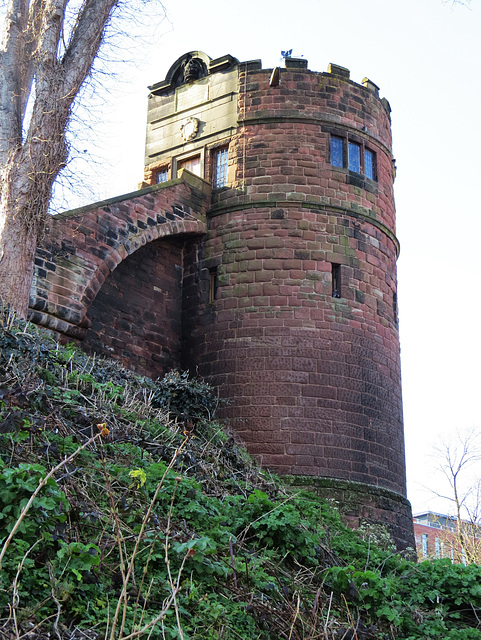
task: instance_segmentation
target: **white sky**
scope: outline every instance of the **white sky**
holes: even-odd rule
[[[99,123],[88,136],[97,142],[93,153],[104,159],[86,174],[84,181],[93,193],[81,201],[72,196],[66,208],[135,190],[142,177],[147,97],[147,86],[163,79],[171,64],[186,51],[200,50],[215,58],[228,53],[242,61],[261,58],[265,69],[279,64],[280,50],[293,48],[293,56],[306,58],[312,71],[326,71],[329,61],[350,68],[352,81],[360,82],[367,75],[391,103],[394,149],[398,170],[395,188],[401,255],[398,264],[400,321],[409,497],[414,511],[449,509],[421,486],[439,489],[441,480],[434,473],[433,447],[439,440],[439,434],[470,427],[480,428],[481,340],[480,336],[481,286],[480,260],[481,220],[481,138],[479,120],[481,113],[481,0],[472,0],[469,8],[440,0],[257,0],[236,3],[223,0],[181,1],[165,0],[169,20],[155,27],[150,45],[136,52],[136,62],[111,85]],[[90,140],[81,147],[91,151]]]

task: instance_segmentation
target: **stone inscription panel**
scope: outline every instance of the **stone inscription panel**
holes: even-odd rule
[[[176,111],[182,111],[200,103],[205,102],[209,99],[209,89],[208,78],[206,78],[204,82],[200,81],[193,85],[184,85],[176,89]]]

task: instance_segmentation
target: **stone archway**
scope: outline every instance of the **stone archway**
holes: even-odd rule
[[[108,276],[88,309],[86,318],[89,325],[82,347],[87,353],[96,353],[118,359],[126,366],[152,378],[160,376],[181,365],[183,294],[182,288],[183,276],[184,244],[191,242],[185,235],[158,239],[144,245],[123,260]]]
[[[74,339],[84,340],[92,321],[88,314],[90,308],[107,279],[125,261],[140,251],[130,264],[136,264],[142,256],[142,250],[164,239],[173,245],[203,235],[206,231],[206,211],[210,203],[211,188],[205,181],[184,171],[180,178],[161,185],[155,186],[53,217],[44,241],[37,249],[36,266],[30,300],[30,319],[34,322]],[[116,277],[125,271],[124,267]]]

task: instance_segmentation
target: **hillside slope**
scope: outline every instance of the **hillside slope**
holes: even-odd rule
[[[156,383],[121,368],[117,363],[89,357],[71,346],[60,347],[44,332],[19,322],[3,309],[0,324],[0,639],[147,638],[225,640],[281,639],[306,640],[440,639],[457,640],[481,639],[481,568],[450,565],[449,561],[415,564],[394,553],[389,536],[379,527],[366,526],[356,533],[344,528],[334,508],[307,492],[292,492],[281,480],[261,471],[230,434],[227,426],[214,421],[217,399],[209,385],[175,371]]]

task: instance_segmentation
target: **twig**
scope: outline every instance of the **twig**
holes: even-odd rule
[[[230,537],[229,540],[229,547],[231,560],[233,572],[233,575],[234,585],[237,590],[237,581],[235,567],[234,557],[233,550],[232,537]]]
[[[55,594],[55,578],[53,574],[52,568],[49,563],[49,572],[51,584],[51,589],[52,597],[54,601],[57,606],[57,612],[56,617],[53,623],[53,628],[59,640],[62,640],[60,634],[58,630],[58,625],[60,617],[61,611],[61,607],[60,603]]]
[[[56,614],[51,614],[43,619],[38,623],[26,632],[20,636],[15,640],[22,640],[25,638],[30,638],[32,633],[33,634],[35,630],[39,628],[45,623],[52,618],[56,617]]]
[[[16,610],[18,606],[19,601],[18,586],[18,582],[19,576],[24,564],[27,557],[35,547],[40,543],[40,538],[26,551],[18,567],[12,586],[12,613],[14,621],[15,632],[18,639],[18,628],[16,616]]]
[[[326,621],[324,625],[324,633],[327,638],[328,629],[328,625],[331,607],[332,605],[333,596],[333,592],[331,590],[331,592],[329,600],[328,610],[326,616]]]
[[[110,636],[110,640],[114,640],[115,636],[115,631],[120,611],[121,603],[124,602],[123,620],[125,621],[125,613],[127,605],[127,588],[134,568],[134,564],[140,542],[143,536],[147,523],[150,518],[153,508],[168,472],[171,470],[180,452],[190,437],[186,437],[174,454],[161,479],[157,485],[156,490],[145,515],[143,519],[133,552],[131,557],[121,593],[117,603],[116,610],[114,614]],[[123,637],[123,624],[119,636],[119,640]],[[135,637],[137,633],[124,637],[124,640],[129,637]],[[165,615],[164,608],[160,614]],[[158,615],[157,620],[161,619]]]
[[[354,624],[349,608],[347,601],[343,593],[342,592],[342,597],[345,603],[348,615],[353,631],[355,639],[356,640],[358,640],[358,638],[355,625]]]
[[[300,605],[300,597],[298,593],[297,595],[297,604],[295,613],[293,621],[290,630],[289,636],[289,640],[291,640],[293,631],[294,631],[294,627],[297,619],[299,615]]]
[[[168,551],[171,522],[174,500],[177,487],[182,478],[177,476],[175,486],[172,495],[169,512],[165,540],[165,561],[168,574],[169,583],[172,591],[172,599],[174,607],[178,629],[181,640],[184,638],[181,626],[176,596],[177,591],[173,582],[170,566],[170,561]]]

